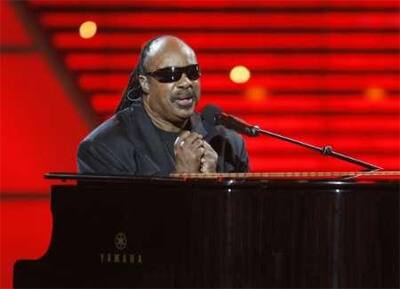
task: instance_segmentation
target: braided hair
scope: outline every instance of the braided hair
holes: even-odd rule
[[[139,75],[143,75],[145,73],[144,62],[147,57],[151,47],[152,43],[163,36],[158,36],[148,41],[142,48],[139,56],[139,60],[136,66],[130,75],[130,77],[126,89],[125,89],[120,102],[117,108],[116,113],[130,106],[135,99],[142,97],[143,91],[141,85],[139,81]]]

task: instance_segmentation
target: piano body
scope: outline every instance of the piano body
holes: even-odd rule
[[[52,241],[44,256],[38,260],[19,260],[14,267],[14,287],[19,288],[117,288],[149,287],[156,288],[202,287],[305,288],[399,288],[399,172],[382,172],[372,173],[281,173],[257,174],[178,175],[168,178],[150,178],[111,176],[91,176],[60,174],[49,174],[48,178],[57,178],[68,182],[52,186],[51,207],[53,218]]]

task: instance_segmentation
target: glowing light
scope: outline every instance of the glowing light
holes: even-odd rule
[[[87,39],[91,38],[96,34],[97,30],[97,26],[95,22],[91,21],[88,21],[84,22],[80,25],[79,30],[80,37]]]
[[[238,83],[243,83],[247,82],[250,78],[250,73],[249,69],[244,66],[238,65],[240,66],[236,66],[230,70],[230,78],[233,82]]]
[[[383,100],[383,99],[386,95],[386,94],[385,90],[379,87],[370,87],[365,90],[365,96],[368,100],[376,102]]]
[[[264,87],[260,86],[251,86],[245,90],[245,96],[246,100],[254,102],[261,102],[265,100],[268,96],[268,92]]]

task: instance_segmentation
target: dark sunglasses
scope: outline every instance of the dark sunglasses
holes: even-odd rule
[[[200,75],[201,75],[199,65],[195,64],[191,65],[189,65],[185,67],[167,67],[151,72],[146,72],[145,75],[148,75],[153,77],[162,83],[168,83],[175,82],[181,79],[183,73],[185,73],[188,78],[193,81],[199,79]]]

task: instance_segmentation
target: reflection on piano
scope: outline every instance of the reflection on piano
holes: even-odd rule
[[[60,179],[69,182],[52,186],[51,207],[53,217],[52,239],[46,254],[38,260],[20,260],[14,266],[14,284],[16,288],[31,287],[39,288],[170,287],[209,287],[318,288],[399,288],[399,171],[380,172],[338,172],[188,175],[174,175],[169,178],[149,178],[118,176],[99,176],[64,174],[48,174],[47,178]]]

